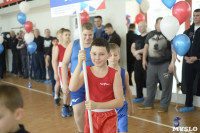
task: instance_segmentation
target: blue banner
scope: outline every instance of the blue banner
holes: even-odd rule
[[[63,6],[64,5],[68,5],[72,4],[79,3],[87,1],[90,1],[88,0],[50,0],[50,6],[51,8],[56,7]]]

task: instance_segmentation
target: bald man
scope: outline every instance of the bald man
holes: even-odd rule
[[[134,67],[135,71],[134,73],[134,77],[136,84],[136,86],[137,98],[133,99],[133,103],[140,102],[144,101],[143,94],[143,87],[146,87],[146,71],[143,69],[142,64],[142,59],[143,51],[145,43],[146,38],[148,33],[147,32],[147,25],[145,21],[141,21],[138,25],[138,28],[141,35],[139,35],[135,42],[136,43],[133,43],[131,47],[131,51],[133,55],[136,59],[136,61],[134,63]]]
[[[33,54],[33,63],[32,61],[33,65],[34,77],[37,82],[44,82],[46,79],[46,71],[45,67],[44,52],[44,39],[41,35],[40,37],[40,33],[39,29],[35,29],[34,32],[34,41],[37,45],[37,49],[36,50]]]

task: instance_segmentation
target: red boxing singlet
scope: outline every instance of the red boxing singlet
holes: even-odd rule
[[[56,45],[58,46],[59,50],[58,62],[62,62],[63,60],[64,55],[66,48],[65,48],[60,44]]]
[[[87,66],[88,83],[89,90],[90,96],[90,100],[92,100],[96,102],[105,102],[115,99],[113,89],[113,84],[116,72],[116,70],[110,67],[108,67],[108,72],[105,77],[101,78],[96,77],[92,72],[90,67],[92,66]]]
[[[63,85],[62,76],[61,68],[64,55],[66,48],[64,47],[60,44],[57,45],[59,49],[58,62],[58,69],[59,79],[61,87],[62,89]],[[67,81],[68,79],[68,84],[69,84],[71,76],[70,69],[69,67],[68,70],[68,77]]]

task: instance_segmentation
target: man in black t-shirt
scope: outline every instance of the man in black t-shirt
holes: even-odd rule
[[[44,51],[45,59],[48,54],[51,48],[52,41],[53,37],[51,35],[50,29],[45,29],[44,45]],[[47,67],[48,78],[49,77],[50,79],[51,71],[49,69],[49,67]]]
[[[19,75],[17,74],[21,72],[20,69],[21,69],[19,65],[20,63],[20,52],[16,47],[18,43],[18,38],[17,40],[16,35],[14,31],[12,29],[10,32],[10,41],[9,39],[10,43],[10,44],[13,56],[12,57],[12,71],[11,73],[15,75]]]
[[[129,30],[127,34],[126,35],[126,39],[127,47],[126,45],[127,51],[127,70],[129,74],[129,84],[132,85],[133,85],[131,79],[132,81],[132,73],[134,70],[134,66],[135,58],[131,52],[131,47],[132,43],[135,43],[135,41],[137,38],[139,36],[134,33],[135,31],[135,24],[130,24],[129,26]]]
[[[137,98],[133,99],[133,103],[140,102],[144,101],[143,94],[143,87],[146,87],[146,72],[143,68],[142,65],[142,61],[143,51],[145,43],[145,40],[147,36],[147,25],[145,21],[143,21],[138,24],[139,33],[140,31],[141,35],[139,35],[135,41],[135,43],[133,43],[131,48],[132,54],[136,59],[134,63],[134,77],[136,84],[136,86]]]
[[[154,105],[155,96],[157,88],[157,84],[159,80],[162,86],[162,95],[160,101],[160,107],[158,111],[159,112],[167,112],[171,100],[172,90],[173,72],[175,60],[174,55],[175,57],[174,51],[172,55],[171,48],[171,44],[161,32],[160,27],[160,23],[162,19],[163,18],[158,18],[156,21],[156,30],[149,33],[145,41],[145,44],[143,54],[143,67],[145,71],[147,68],[147,80],[146,84],[147,88],[147,97],[143,103],[144,104],[138,108],[141,109],[152,109]],[[147,56],[148,58],[148,66],[147,63]],[[173,59],[172,57],[173,54]]]
[[[116,43],[120,48],[121,42],[121,38],[120,37],[115,31],[112,26],[112,24],[108,23],[107,23],[104,28],[105,31],[108,36],[106,39],[109,43]]]
[[[17,46],[17,49],[21,50],[20,51],[21,56],[22,68],[23,74],[23,78],[28,78],[28,66],[29,68],[28,63],[28,56],[27,49],[27,45],[24,39],[24,37],[25,33],[22,33],[21,37],[22,37]]]
[[[184,87],[186,88],[186,94],[185,107],[179,109],[181,110],[178,111],[182,112],[186,112],[193,111],[194,109],[193,102],[194,88],[192,87],[195,87],[196,91],[197,92],[195,92],[197,96],[200,96],[200,9],[196,9],[193,13],[193,23],[189,29],[184,32],[190,39],[191,43],[191,45],[189,51],[185,54],[184,58],[183,71],[184,72],[183,75]]]

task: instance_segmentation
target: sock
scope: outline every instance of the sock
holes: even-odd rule
[[[58,99],[59,98],[57,94],[55,94],[54,99]]]

